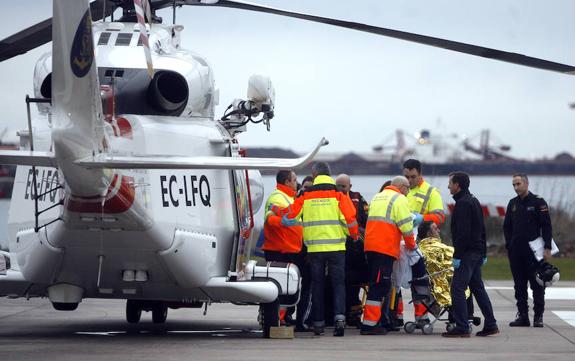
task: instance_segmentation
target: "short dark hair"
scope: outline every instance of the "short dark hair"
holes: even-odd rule
[[[407,159],[403,164],[403,168],[406,169],[416,169],[419,174],[421,174],[421,163],[419,160],[413,159]]]
[[[305,177],[302,181],[302,186],[305,182],[309,182],[308,181],[313,183],[314,179],[312,176],[309,175]]]
[[[312,169],[312,173],[314,173],[317,175],[325,175],[330,176],[331,172],[329,164],[326,162],[321,161],[313,164]]]
[[[379,191],[380,192],[382,192],[386,187],[390,186],[392,182],[390,181],[392,180],[386,180],[388,181],[384,182]]]
[[[285,185],[287,181],[291,180],[291,174],[294,173],[290,170],[281,170],[277,172],[276,178],[277,184],[281,184]]]
[[[417,235],[417,239],[420,240],[427,238],[430,230],[433,223],[432,221],[424,221],[419,225]]]
[[[465,190],[469,190],[470,180],[469,175],[466,173],[461,171],[457,171],[449,174],[449,176],[451,179],[452,183],[457,183],[461,189]]]
[[[526,183],[530,183],[529,182],[527,174],[523,173],[515,173],[513,174],[513,178],[515,177],[519,177],[523,179]]]

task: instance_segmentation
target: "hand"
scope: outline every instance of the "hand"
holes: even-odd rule
[[[482,266],[486,264],[487,262],[487,257],[484,257],[482,262]]]
[[[454,269],[458,269],[460,267],[461,263],[461,259],[453,258],[452,260],[452,264]]]
[[[280,207],[279,207],[276,205],[272,203],[269,206],[268,210],[277,215],[279,215],[279,213]]]
[[[544,249],[544,253],[543,257],[545,262],[547,262],[551,259],[552,255],[551,254],[551,250],[549,249]]]
[[[287,227],[291,226],[295,226],[297,224],[297,220],[295,218],[293,219],[288,218],[287,214],[282,217],[281,223],[283,226],[287,226]]]
[[[419,213],[412,213],[413,219],[414,217],[413,221],[414,227],[418,227],[423,221],[423,216]]]

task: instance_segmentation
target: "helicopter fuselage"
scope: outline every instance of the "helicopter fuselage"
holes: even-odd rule
[[[10,210],[9,229],[9,247],[17,268],[29,285],[11,296],[48,296],[55,303],[77,302],[86,297],[145,299],[179,302],[185,300],[204,301],[270,302],[278,296],[269,291],[271,283],[259,282],[263,292],[252,292],[225,284],[230,278],[241,280],[261,229],[261,222],[254,221],[253,216],[261,204],[263,193],[259,172],[240,170],[201,169],[185,170],[165,169],[104,169],[102,173],[107,189],[103,194],[90,195],[90,179],[85,179],[85,190],[81,179],[85,174],[63,169],[35,167],[36,187],[33,181],[33,167],[18,166]],[[96,23],[93,28],[104,121],[102,145],[110,156],[147,154],[170,158],[174,156],[239,157],[239,148],[233,136],[212,117],[217,97],[210,67],[201,57],[179,49],[179,26],[153,25],[150,34],[155,74],[151,80],[147,74],[139,34],[132,23]],[[37,150],[51,150],[52,108],[40,102],[34,142]],[[35,75],[35,96],[48,98],[52,95],[51,56],[46,54],[39,60]],[[75,178],[75,188],[67,187],[67,178]],[[52,208],[36,216],[35,211]],[[34,203],[34,194],[38,195],[38,207]]]

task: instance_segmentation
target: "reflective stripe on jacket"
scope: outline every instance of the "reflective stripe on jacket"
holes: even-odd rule
[[[350,198],[336,189],[335,182],[331,177],[324,175],[319,175],[314,180],[313,186],[307,189],[302,196],[297,198],[288,209],[282,210],[282,214],[288,214],[288,218],[302,217],[303,233],[303,240],[309,252],[328,252],[345,250],[345,245],[347,234],[357,239],[358,233],[358,226],[355,217],[355,208]]]
[[[409,249],[415,248],[415,242],[413,232],[413,218],[410,210],[408,206],[407,198],[394,186],[388,186],[381,192],[375,195],[370,204],[364,244],[365,251],[372,251],[388,255],[397,259],[399,255],[401,238],[405,239],[406,247]]]
[[[266,210],[264,228],[264,242],[262,249],[268,251],[274,251],[284,253],[300,253],[302,246],[302,236],[303,230],[301,226],[285,226],[281,224],[281,217],[276,215],[269,210],[271,203],[282,208],[289,207],[294,201],[295,191],[284,185],[278,184],[276,189],[271,193],[265,205]]]
[[[432,186],[424,180],[418,186],[409,190],[407,197],[410,211],[419,213],[423,215],[425,221],[431,221],[439,225],[443,224],[445,221],[445,215],[443,203],[440,192],[437,188]]]

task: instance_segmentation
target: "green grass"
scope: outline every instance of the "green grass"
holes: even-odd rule
[[[507,257],[489,257],[487,263],[482,268],[482,278],[485,280],[511,280],[512,278]],[[575,280],[575,258],[553,258],[551,261],[552,264],[559,268],[561,277],[559,278],[562,280]]]

